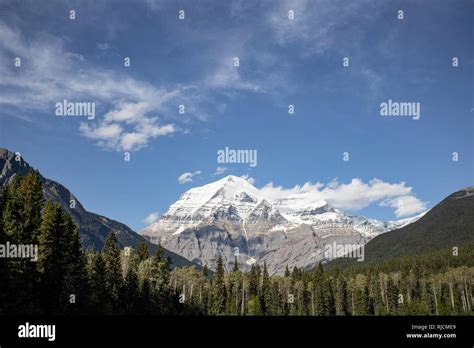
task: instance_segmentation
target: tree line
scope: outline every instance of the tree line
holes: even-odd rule
[[[81,315],[265,315],[277,316],[290,315],[473,315],[474,248],[470,246],[460,248],[457,257],[446,251],[415,257],[406,257],[370,265],[353,267],[342,270],[334,269],[325,270],[321,264],[311,270],[288,269],[280,276],[270,276],[265,263],[261,266],[254,263],[249,272],[242,271],[236,257],[232,271],[224,270],[222,257],[218,255],[216,271],[211,275],[206,265],[201,270],[194,267],[173,268],[170,258],[164,258],[163,248],[159,246],[155,254],[150,256],[146,243],[142,241],[136,249],[128,247],[121,249],[113,232],[109,233],[102,250],[83,250],[78,229],[71,217],[59,204],[44,201],[40,176],[37,171],[31,171],[25,176],[16,176],[3,189],[0,199],[0,243],[35,244],[39,249],[38,260],[0,258],[0,314]]]

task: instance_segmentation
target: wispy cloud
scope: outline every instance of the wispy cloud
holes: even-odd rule
[[[64,100],[95,102],[99,108],[107,110],[103,116],[93,121],[81,123],[79,130],[82,135],[90,139],[96,140],[99,146],[119,151],[134,151],[147,146],[152,139],[177,132],[179,128],[175,124],[160,122],[160,116],[169,113],[171,107],[175,107],[179,100],[197,100],[193,94],[195,89],[191,86],[156,87],[147,82],[138,80],[119,72],[95,67],[82,56],[66,50],[63,41],[55,36],[39,35],[37,39],[32,41],[24,39],[20,31],[0,22],[0,59],[6,62],[11,61],[11,65],[5,64],[0,65],[0,75],[3,90],[0,99],[0,104],[6,107],[12,107],[27,112],[52,110],[56,102]],[[12,57],[19,57],[23,60],[21,67],[14,68]]]
[[[178,182],[181,184],[189,183],[193,182],[193,177],[202,173],[201,172],[199,169],[198,171],[192,172],[186,172],[182,174],[178,177]]]
[[[143,223],[147,225],[150,225],[159,220],[160,216],[158,212],[151,212],[147,217],[142,220]]]
[[[217,68],[212,72],[205,82],[205,84],[211,88],[219,88],[235,90],[239,90],[255,92],[262,92],[263,90],[262,86],[257,82],[253,80],[249,79],[243,79],[239,70],[242,68],[233,66],[233,59],[236,57],[223,57],[221,61]]]
[[[255,178],[251,177],[247,174],[243,175],[240,177],[244,179],[248,182],[253,185],[254,185],[256,181]]]
[[[290,0],[278,1],[276,6],[270,10],[266,20],[267,25],[271,28],[277,43],[282,46],[294,45],[295,44],[304,49],[298,51],[301,55],[306,56],[323,53],[338,46],[336,42],[341,41],[339,36],[341,29],[347,28],[348,23],[353,23],[353,29],[351,31],[351,40],[344,40],[353,44],[354,39],[361,39],[358,35],[359,23],[364,23],[369,24],[374,11],[369,0],[348,1],[336,0],[322,0],[318,1],[304,0],[294,1]],[[288,14],[290,10],[294,11],[294,19],[289,19]]]
[[[96,44],[96,47],[99,49],[104,51],[110,49],[111,47],[109,43],[100,43],[100,42]]]
[[[227,167],[219,167],[221,166],[217,167],[213,175],[221,175],[225,173],[228,169]]]

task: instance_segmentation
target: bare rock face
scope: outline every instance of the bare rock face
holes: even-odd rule
[[[296,197],[270,201],[262,192],[242,177],[228,176],[213,183],[191,189],[182,195],[157,222],[144,229],[141,233],[153,243],[160,243],[166,248],[194,262],[214,269],[218,255],[222,255],[226,269],[231,270],[235,256],[241,269],[248,270],[253,263],[266,263],[270,274],[282,274],[287,266],[291,269],[295,266],[299,268],[307,268],[327,259],[324,251],[325,245],[340,244],[352,244],[363,245],[376,236],[415,221],[418,217],[397,221],[383,222],[359,216],[354,216],[333,208],[323,201],[306,206]]]

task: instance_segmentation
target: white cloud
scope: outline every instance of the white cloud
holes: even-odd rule
[[[104,124],[100,126],[96,127],[92,129],[87,123],[82,123],[80,126],[80,130],[84,136],[92,139],[96,139],[109,140],[115,143],[117,138],[122,134],[123,129],[120,125],[116,124]]]
[[[96,47],[99,49],[104,51],[109,49],[110,48],[111,48],[110,44],[106,43],[98,43],[97,42]]]
[[[252,177],[251,177],[247,174],[243,175],[240,177],[244,179],[252,185],[254,185],[256,180]]]
[[[219,167],[221,166],[217,167],[213,175],[221,175],[225,173],[228,169],[229,168],[223,167]]]
[[[396,208],[395,213],[396,217],[406,217],[420,212],[426,209],[426,203],[421,201],[412,194],[412,188],[406,186],[405,182],[397,183],[387,183],[375,178],[366,183],[356,178],[346,185],[335,180],[327,184],[319,183],[312,183],[308,182],[301,186],[299,185],[287,189],[280,186],[275,187],[271,182],[260,189],[265,198],[270,201],[277,201],[277,200],[289,202],[294,206],[298,206],[305,207],[313,205],[318,205],[322,202],[327,202],[332,206],[339,209],[356,211],[365,208],[374,203],[378,203],[382,206],[388,206]],[[399,199],[405,203],[401,206],[398,206]]]
[[[394,214],[398,217],[406,217],[426,210],[426,202],[423,202],[417,198],[413,196],[401,196],[399,197],[383,201],[380,204],[380,206],[387,206],[395,208]]]
[[[147,225],[150,225],[159,220],[159,216],[160,217],[158,212],[151,212],[147,217],[142,220],[143,223]]]
[[[302,55],[307,56],[314,54],[321,54],[330,49],[338,46],[338,36],[341,29],[347,28],[349,22],[353,24],[350,38],[345,42],[354,43],[360,39],[359,32],[360,23],[365,23],[367,26],[373,18],[376,6],[368,0],[361,0],[350,2],[342,0],[321,0],[317,2],[309,0],[301,0],[297,1],[285,0],[280,2],[269,13],[266,22],[273,34],[277,43],[283,46],[297,44],[301,45],[304,49],[300,51]],[[288,17],[288,10],[294,10],[294,19],[290,20]]]
[[[151,110],[151,107],[147,102],[129,103],[120,102],[115,109],[111,110],[104,115],[104,120],[108,122],[125,122],[132,123],[144,117],[145,113]]]
[[[86,123],[82,123],[80,127],[81,134],[91,139],[96,139],[100,140],[99,145],[111,149],[117,149],[123,151],[127,151],[138,150],[147,146],[150,141],[158,137],[172,134],[178,131],[178,128],[172,124],[159,125],[157,117],[151,117],[146,114],[153,108],[146,102],[134,103],[124,103],[122,102],[114,109],[105,114],[103,120],[97,125],[92,127]],[[127,131],[119,124],[128,125],[129,131]]]
[[[162,0],[145,0],[145,2],[151,11],[158,11],[163,9],[164,5],[166,5],[167,2]]]
[[[243,79],[240,72],[241,67],[233,67],[233,61],[234,57],[227,56],[222,58],[220,63],[217,67],[207,79],[205,82],[207,86],[213,88],[238,90],[256,92],[262,92],[263,90],[261,85],[255,81],[251,80]]]
[[[178,177],[178,180],[180,184],[190,183],[193,182],[193,177],[196,175],[201,174],[201,172],[199,169],[198,171],[192,172],[186,172],[182,174]]]
[[[178,102],[199,103],[201,97],[195,96],[196,86],[156,87],[144,81],[136,80],[123,73],[94,67],[81,55],[67,51],[63,40],[53,36],[40,34],[33,40],[26,40],[19,30],[9,27],[0,20],[0,61],[12,61],[12,57],[19,56],[22,60],[22,65],[19,69],[5,64],[0,64],[0,79],[2,83],[2,93],[0,97],[0,104],[7,110],[15,110],[11,114],[34,114],[39,111],[54,110],[54,104],[63,100],[87,102],[95,102],[97,111],[106,110],[94,120],[81,123],[79,129],[80,134],[87,138],[95,140],[98,146],[119,151],[134,151],[147,146],[150,141],[159,137],[172,134],[180,130],[175,124],[160,122],[159,117],[170,114]],[[197,105],[190,105],[189,110],[198,110]]]

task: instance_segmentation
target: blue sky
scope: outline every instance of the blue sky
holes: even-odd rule
[[[397,219],[413,215],[431,207],[451,193],[474,182],[473,1],[224,1],[4,1],[0,1],[0,146],[17,151],[42,174],[67,186],[88,210],[114,218],[138,230],[145,226],[143,219],[151,213],[162,213],[187,189],[219,179],[224,175],[246,175],[258,187],[269,185],[280,196],[305,191],[310,197],[325,199],[338,208],[379,219]],[[55,116],[55,104],[64,100],[96,103],[96,118]],[[380,116],[380,104],[388,100],[420,103],[421,118]],[[217,151],[224,148],[257,150],[258,165],[217,163]],[[179,183],[179,176],[192,172],[187,183]],[[295,115],[288,115],[288,104],[295,105]],[[131,67],[124,67],[124,57],[131,57]],[[225,173],[214,175],[217,167],[226,167]],[[452,57],[459,58],[459,67],[452,67]],[[131,162],[124,161],[124,152],[131,152]],[[14,67],[15,57],[21,57],[21,67]],[[343,57],[349,57],[349,67],[342,67]],[[178,19],[179,10],[185,10],[185,20]],[[240,67],[233,67],[233,58],[239,57]],[[178,112],[179,105],[185,105],[185,115]],[[76,19],[69,19],[69,11],[75,10]],[[349,161],[343,161],[343,152],[349,152]],[[294,10],[294,20],[288,19],[289,10]],[[459,160],[453,162],[453,152],[458,152]],[[397,18],[399,9],[404,11],[402,20]],[[403,210],[396,204],[404,202]]]

